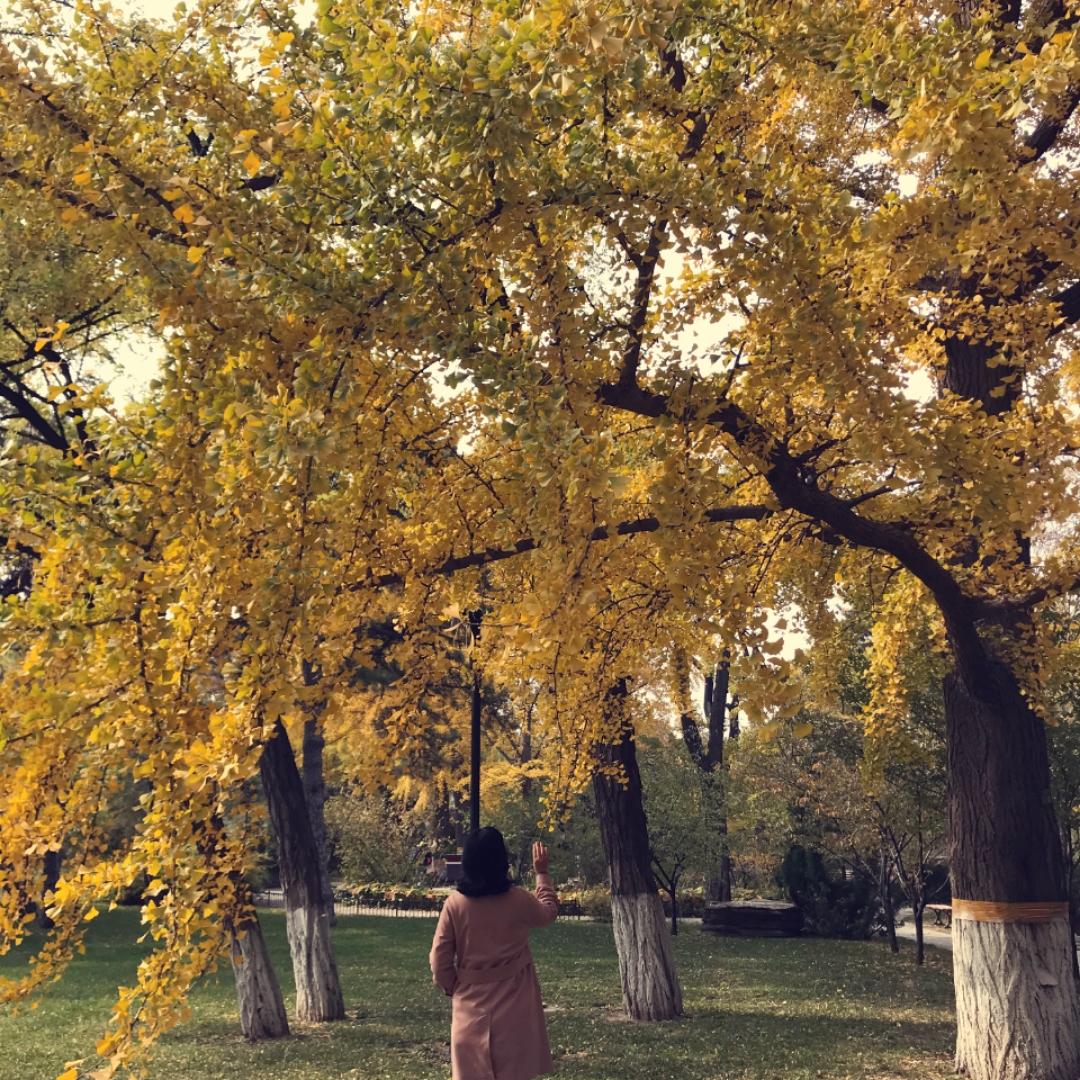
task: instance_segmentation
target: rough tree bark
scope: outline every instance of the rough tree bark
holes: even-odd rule
[[[309,717],[304,722],[302,753],[302,770],[305,798],[308,808],[318,861],[323,899],[331,926],[336,925],[333,890],[329,870],[329,848],[326,829],[325,806],[327,796],[324,769],[325,740],[317,718]]]
[[[1065,901],[1065,879],[1060,841],[1051,800],[1046,739],[1043,723],[1028,706],[1011,671],[993,659],[969,657],[961,670],[947,677],[944,684],[950,784],[948,809],[954,905],[958,899],[1009,903]],[[1065,912],[1058,918],[1040,922],[977,921],[954,917],[953,948],[957,1019],[956,1069],[975,1080],[1075,1080],[1080,1074],[1080,1041],[1077,1037],[1078,995],[1072,972],[1072,938]]]
[[[262,932],[257,913],[250,906],[248,915],[230,927],[231,941],[230,955],[235,981],[242,1033],[249,1041],[260,1041],[288,1036],[290,1032],[283,998]]]
[[[939,597],[955,663],[944,683],[949,793],[947,806],[953,900],[1023,903],[1060,902],[1067,899],[1061,842],[1053,807],[1046,735],[1043,722],[1028,705],[1014,673],[993,655],[959,600]],[[1079,1001],[1072,973],[1073,941],[1066,916],[1045,922],[976,921],[954,917],[953,948],[957,1020],[956,1069],[976,1080],[1075,1080],[1080,1074]],[[1018,359],[992,342],[951,333],[945,340],[944,390],[978,406],[987,417],[1004,416],[1016,406],[1024,386]],[[981,556],[976,520],[968,541],[955,552],[955,562],[972,567]],[[1018,568],[1030,564],[1030,539],[1017,533],[1013,561]],[[970,296],[976,286],[957,277],[956,292]],[[1023,633],[1021,617],[1011,632]]]
[[[325,739],[318,721],[325,703],[315,703],[305,719],[303,730],[301,755],[304,792],[317,853],[324,901],[327,907],[331,927],[336,925],[333,891],[330,876],[330,863],[325,814],[326,792],[324,765]],[[321,673],[317,666],[309,661],[303,661],[302,672],[305,685],[314,686],[320,681]]]
[[[682,1014],[682,992],[674,966],[671,941],[665,923],[664,912],[651,867],[651,856],[633,733],[625,729],[620,742],[600,747],[598,765],[603,769],[621,769],[623,781],[601,770],[594,773],[593,786],[601,836],[609,871],[613,926],[626,1012],[632,1019],[652,1021],[674,1019]],[[622,682],[610,694],[613,707],[624,711],[627,688]]]
[[[287,929],[297,994],[297,1018],[307,1022],[320,1022],[344,1019],[345,1009],[331,941],[329,913],[324,897],[318,856],[303,785],[286,728],[278,720],[273,737],[265,744],[260,760],[260,770],[277,844],[279,866],[285,903]]]

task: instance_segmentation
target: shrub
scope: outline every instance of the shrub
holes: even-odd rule
[[[870,882],[857,876],[850,877],[838,871],[831,871],[820,854],[795,845],[788,850],[779,871],[779,882],[802,911],[806,930],[823,937],[866,938],[871,935],[878,905],[874,890]]]

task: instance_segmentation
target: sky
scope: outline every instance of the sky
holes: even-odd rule
[[[129,333],[112,349],[116,367],[110,368],[97,367],[90,370],[96,377],[109,384],[112,395],[116,401],[125,403],[145,397],[150,381],[159,374],[163,354],[160,342],[150,338]]]

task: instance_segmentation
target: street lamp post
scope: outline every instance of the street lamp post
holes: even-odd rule
[[[482,701],[481,694],[481,680],[479,674],[474,672],[471,705],[471,743],[470,766],[470,827],[472,834],[480,829],[481,774],[481,740],[480,742]]]
[[[480,828],[481,776],[481,725],[482,703],[482,680],[474,657],[472,665],[473,679],[471,701],[470,760],[470,831],[475,834]],[[482,612],[477,610],[469,613],[469,621],[474,647],[479,640]]]

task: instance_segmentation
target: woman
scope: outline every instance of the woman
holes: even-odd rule
[[[533,862],[536,879],[536,895],[510,882],[507,848],[499,830],[490,827],[479,830],[465,844],[462,860],[463,878],[443,906],[430,954],[430,964],[435,983],[452,999],[451,1058],[453,1080],[526,1080],[553,1070],[537,975],[528,944],[529,929],[549,925],[557,918],[557,898],[549,872],[549,856],[543,843],[533,844]]]

